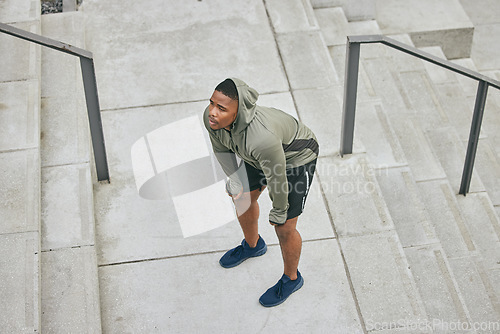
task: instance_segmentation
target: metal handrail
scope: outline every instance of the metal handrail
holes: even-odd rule
[[[469,190],[479,137],[480,131],[487,95],[487,91],[489,86],[500,89],[500,82],[476,72],[456,64],[390,38],[382,35],[364,35],[360,36],[348,36],[347,41],[343,112],[342,120],[340,152],[341,156],[352,153],[357,90],[359,66],[360,45],[365,44],[380,43],[429,62],[460,74],[478,81],[478,87],[467,150],[459,193],[465,196]]]
[[[93,56],[91,52],[70,45],[5,24],[0,23],[0,31],[7,34],[47,47],[75,56],[79,57],[80,61],[85,95],[94,156],[98,181],[110,181],[109,173],[102,126],[94,65]]]

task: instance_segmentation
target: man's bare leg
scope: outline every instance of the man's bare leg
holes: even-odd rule
[[[274,224],[276,233],[278,237],[281,249],[284,265],[284,274],[288,276],[292,280],[297,280],[297,272],[301,251],[302,244],[302,240],[300,235],[296,228],[298,217],[294,217],[296,218],[289,219],[282,225],[278,225]]]
[[[265,189],[265,185],[263,187],[250,192],[244,193],[238,198],[232,200],[234,201],[238,217],[238,220],[242,229],[245,239],[249,246],[255,248],[259,239],[258,228],[258,220],[260,211],[259,208],[258,199],[261,193]],[[248,202],[250,199],[250,205],[248,208]]]

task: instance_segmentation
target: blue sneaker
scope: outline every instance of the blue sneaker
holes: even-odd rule
[[[284,274],[278,282],[277,284],[270,288],[260,297],[259,301],[263,306],[268,307],[276,306],[282,303],[294,292],[298,290],[303,286],[304,280],[299,271],[297,270],[297,280],[291,280],[288,276]]]
[[[225,268],[231,268],[236,266],[240,264],[247,259],[251,257],[256,257],[265,254],[267,250],[267,245],[263,239],[259,234],[259,239],[255,248],[251,248],[248,244],[244,238],[242,244],[230,250],[223,255],[219,261],[220,265]]]

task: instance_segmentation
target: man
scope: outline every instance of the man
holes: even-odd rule
[[[302,286],[304,281],[298,269],[302,240],[296,228],[298,216],[302,213],[313,176],[319,149],[316,138],[311,130],[291,116],[279,110],[255,105],[259,94],[239,79],[232,78],[221,82],[216,88],[204,113],[204,122],[210,137],[214,152],[223,170],[229,178],[226,185],[226,190],[233,200],[244,238],[240,245],[226,253],[219,261],[222,267],[230,268],[238,265],[248,258],[263,255],[267,249],[265,242],[258,232],[259,206],[257,200],[267,185],[272,203],[272,208],[269,214],[269,223],[274,226],[280,244],[284,265],[284,273],[278,283],[266,291],[259,300],[262,305],[267,307],[279,305]],[[235,154],[242,160],[241,168],[237,166]]]

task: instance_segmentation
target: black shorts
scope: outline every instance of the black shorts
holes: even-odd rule
[[[306,200],[308,194],[315,170],[317,159],[316,159],[304,165],[286,170],[288,185],[288,199],[289,207],[287,213],[287,219],[295,218],[303,212]],[[248,185],[249,189],[244,189],[244,191],[252,191],[258,189],[267,184],[267,180],[263,171],[255,168],[245,162],[245,166],[248,177]]]

